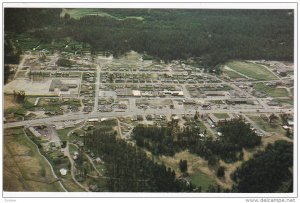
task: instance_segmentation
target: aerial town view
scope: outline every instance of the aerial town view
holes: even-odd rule
[[[3,190],[7,192],[177,192],[204,193],[294,193],[293,143],[294,129],[294,10],[269,10],[129,9],[55,8],[5,8],[4,13],[3,153]]]

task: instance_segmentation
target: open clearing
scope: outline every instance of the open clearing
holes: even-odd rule
[[[9,94],[13,94],[13,91],[25,91],[26,95],[37,95],[50,96],[54,96],[59,94],[59,91],[54,90],[56,91],[50,92],[49,90],[51,83],[53,79],[45,79],[41,81],[33,81],[29,79],[25,78],[20,78],[16,80],[14,80],[5,85],[4,90],[5,93]],[[65,79],[59,79],[65,84],[75,84],[79,87],[80,81],[80,79],[69,79],[63,78]],[[73,89],[72,91],[78,92],[78,87]]]
[[[288,91],[284,88],[278,88],[270,87],[266,85],[263,83],[258,83],[254,85],[254,88],[259,91],[264,92],[268,95],[266,96],[275,97],[288,97],[289,95]]]
[[[19,108],[20,106],[19,104],[14,101],[13,95],[10,95],[4,94],[4,110],[6,110],[12,108]]]
[[[123,19],[119,18],[115,16],[113,16],[105,12],[100,11],[99,9],[81,8],[77,8],[75,9],[63,9],[62,13],[60,15],[62,18],[67,13],[69,14],[71,18],[77,19],[81,19],[79,18],[89,15],[95,15],[103,17],[108,17],[113,18],[117,20],[123,20],[129,18],[133,18],[139,20],[143,20],[143,18],[141,17],[129,16],[131,17],[126,17]]]
[[[216,113],[213,115],[219,119],[226,119],[230,118],[228,114],[226,113]]]
[[[269,132],[278,133],[284,135],[286,133],[282,126],[281,118],[278,118],[273,125],[271,125],[266,121],[259,116],[247,115],[250,119],[254,121],[262,130]]]
[[[39,155],[35,145],[25,136],[23,131],[20,127],[20,129],[10,129],[5,131],[4,136],[4,162],[3,169],[4,187],[4,191],[33,191],[58,192],[63,191],[56,180],[53,176],[50,168],[44,158]]]
[[[191,179],[191,182],[196,185],[201,187],[203,191],[206,191],[210,185],[215,185],[216,183],[215,179],[215,175],[208,167],[207,161],[201,158],[196,155],[192,154],[187,151],[184,151],[177,153],[172,157],[166,156],[162,156],[158,157],[158,161],[163,163],[168,167],[169,167],[175,171],[177,177],[181,175],[181,173],[179,167],[179,163],[180,159],[182,159],[187,160],[188,166],[188,173]]]
[[[260,65],[249,62],[236,61],[232,61],[228,63],[225,65],[243,75],[248,76],[246,77],[252,78],[258,80],[271,80],[278,79],[274,74],[264,67]]]

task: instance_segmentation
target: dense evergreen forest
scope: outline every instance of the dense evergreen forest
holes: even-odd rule
[[[220,158],[229,163],[239,160],[243,160],[243,155],[242,148],[252,148],[259,145],[261,142],[261,137],[257,136],[250,128],[250,124],[245,124],[242,119],[234,119],[219,125],[218,131],[223,134],[217,139],[213,139],[210,137],[200,137],[199,134],[204,133],[204,129],[188,127],[181,129],[173,123],[166,127],[154,127],[138,126],[133,129],[133,138],[138,146],[142,147],[147,149],[156,155],[165,155],[172,156],[177,152],[188,149],[189,151],[207,159],[209,164],[214,165]]]
[[[233,175],[233,180],[237,182],[237,184],[234,188],[234,192],[255,193],[260,193],[283,192],[293,192],[293,144],[285,141],[278,141],[273,145],[269,145],[264,152],[257,153],[253,158],[246,162],[239,168],[236,171]]]
[[[103,130],[97,130],[85,138],[85,146],[104,160],[107,171],[106,176],[110,177],[107,181],[107,186],[109,191],[116,192],[188,192],[197,191],[197,188],[191,184],[187,185],[186,183],[176,179],[175,172],[161,164],[158,164],[152,161],[143,150],[130,144],[123,140],[118,138],[112,133],[103,132]]]
[[[230,59],[254,59],[293,60],[293,48],[294,16],[292,10],[201,10],[191,9],[187,10],[163,9],[99,9],[99,11],[109,14],[115,18],[107,16],[87,15],[75,20],[68,15],[60,17],[61,9],[33,9],[5,8],[5,33],[22,33],[26,32],[44,42],[48,42],[69,37],[76,41],[89,44],[92,52],[98,51],[111,53],[116,57],[130,50],[134,50],[166,61],[174,59],[185,59],[196,57],[202,67],[213,67]],[[125,18],[134,16],[140,18]]]

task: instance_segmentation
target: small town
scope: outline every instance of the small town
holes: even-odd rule
[[[273,39],[262,21],[258,22],[260,30],[254,30],[257,34],[236,43],[235,39],[245,35],[243,21],[252,27],[255,23],[251,12],[257,12],[259,19],[266,16],[271,28],[278,29],[271,26],[280,15],[284,16],[280,25],[289,31],[277,31],[288,38],[293,11],[251,11],[245,13],[234,11],[173,11],[147,10],[63,9],[19,9],[8,8],[6,18],[12,20],[19,13],[35,18],[34,14],[42,16],[51,16],[53,23],[48,26],[48,17],[44,18],[44,27],[34,24],[22,25],[25,32],[7,23],[5,34],[5,53],[3,99],[3,129],[4,133],[3,148],[3,175],[5,192],[101,192],[202,193],[293,193],[294,189],[293,147],[296,134],[294,127],[295,117],[295,66],[290,49],[290,38]],[[198,32],[198,22],[193,18],[208,19],[213,23],[204,23],[209,32],[202,31],[195,43],[191,38],[182,39],[184,32],[174,32],[173,27],[180,26],[192,33]],[[232,26],[239,34],[233,36],[217,35],[224,28],[214,20],[216,15],[219,22],[227,23],[225,19],[238,24]],[[265,45],[269,52],[259,49],[256,54],[255,46],[260,47],[261,30],[269,33],[264,35],[272,45]],[[154,22],[164,30],[158,35],[151,31]],[[178,16],[189,25],[177,25],[173,19]],[[144,33],[140,38],[131,35],[131,30],[139,30]],[[96,26],[109,31],[111,36],[102,34]],[[211,45],[226,46],[222,51]],[[173,52],[173,43],[181,48]],[[183,48],[181,43],[186,43],[189,47]],[[244,49],[244,43],[248,44],[249,49]],[[161,45],[155,44],[155,36]],[[120,39],[108,41],[109,37]],[[279,40],[279,45],[275,44],[274,40]],[[16,22],[23,22],[18,17]],[[220,44],[213,42],[212,37]],[[180,43],[173,39],[181,39]]]

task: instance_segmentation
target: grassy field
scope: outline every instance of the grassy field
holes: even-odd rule
[[[228,70],[227,70],[223,68],[222,67],[222,72],[227,74],[231,79],[244,78],[245,78],[245,77],[235,72]]]
[[[77,146],[72,144],[69,144],[69,151],[72,156],[74,152],[77,151],[78,153],[79,150]]]
[[[190,153],[187,151],[182,151],[184,152],[177,153],[173,156],[175,157],[162,156],[158,157],[157,160],[158,162],[162,162],[168,167],[169,167],[174,170],[177,176],[178,176],[182,175],[179,169],[179,163],[180,159],[184,159],[187,160],[188,166],[188,173],[191,179],[191,182],[197,186],[200,186],[202,189],[202,191],[206,191],[210,185],[216,185],[215,176],[208,168],[207,162],[195,155]]]
[[[230,116],[226,113],[216,113],[213,115],[220,119],[228,119],[229,117]]]
[[[264,67],[260,65],[248,62],[236,61],[232,61],[228,63],[225,65],[234,70],[251,78],[258,80],[271,80],[278,79],[274,74]]]
[[[62,14],[61,12],[61,17],[62,17],[67,13],[69,14],[71,18],[78,19],[79,19],[84,16],[91,15],[95,15],[103,17],[108,17],[113,18],[117,20],[124,20],[115,16],[113,16],[105,12],[99,10],[99,9],[81,8],[77,8],[75,9],[63,9]],[[142,19],[144,18],[140,17],[130,16],[132,17],[127,17],[123,19],[130,18],[132,18],[140,20],[144,20]]]
[[[63,191],[57,182],[53,182],[56,180],[52,174],[51,170],[48,164],[44,158],[40,156],[36,147],[25,135],[22,129],[9,129],[5,130],[4,137],[4,161],[3,172],[4,184],[3,182],[4,191],[37,191],[54,192],[58,192]]]
[[[75,133],[70,133],[69,137],[68,135],[67,137],[68,132],[72,131],[72,130],[76,128],[70,127],[72,128],[68,128],[57,130],[58,136],[59,136],[61,140],[66,141],[72,142],[76,140],[77,141],[83,141],[83,138],[78,136],[78,135],[73,134]]]
[[[293,98],[289,99],[275,98],[277,99],[273,99],[278,102],[282,105],[289,104],[289,105],[293,105],[294,103],[294,102]]]
[[[289,95],[287,90],[283,88],[276,88],[270,87],[266,85],[263,83],[258,83],[254,85],[255,90],[259,91],[264,92],[268,95],[266,96],[275,97],[288,97]]]
[[[281,134],[285,135],[285,131],[282,127],[282,125],[281,118],[278,118],[272,127],[267,121],[266,121],[259,116],[248,115],[248,117],[252,120],[263,130],[267,132],[272,132]]]

